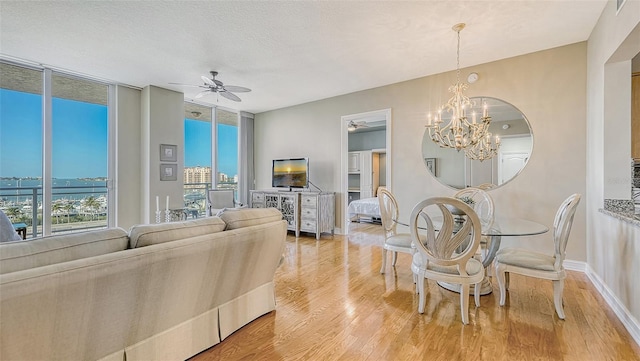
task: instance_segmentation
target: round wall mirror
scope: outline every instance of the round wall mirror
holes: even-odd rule
[[[501,144],[497,155],[483,161],[467,159],[464,150],[458,151],[451,148],[442,148],[431,139],[426,128],[422,143],[422,152],[425,165],[430,173],[443,184],[458,189],[472,186],[476,187],[480,186],[488,189],[501,186],[517,176],[527,164],[533,149],[533,134],[529,123],[525,116],[514,106],[499,99],[488,97],[471,97],[474,107],[466,114],[471,114],[474,110],[478,114],[482,114],[483,104],[487,104],[491,118],[489,132],[500,137]],[[445,125],[451,119],[443,114],[442,119]]]

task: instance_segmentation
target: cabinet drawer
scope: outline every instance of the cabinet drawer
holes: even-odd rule
[[[253,193],[252,196],[252,202],[255,203],[260,203],[264,202],[264,193]]]
[[[315,208],[317,204],[317,197],[315,196],[307,196],[303,195],[301,201],[302,207],[311,207]]]
[[[304,231],[316,232],[316,221],[311,219],[302,219],[301,222],[300,228],[303,232]]]
[[[317,212],[315,208],[302,207],[301,210],[301,218],[307,218],[314,219],[316,218],[316,214]]]
[[[254,203],[256,202],[252,203],[252,208],[265,208],[265,207],[264,203]]]

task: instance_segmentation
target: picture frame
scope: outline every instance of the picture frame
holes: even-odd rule
[[[425,163],[428,170],[436,177],[437,177],[437,165],[436,158],[425,158]]]
[[[160,145],[160,161],[173,162],[177,162],[177,145],[161,144]]]
[[[177,181],[177,164],[160,164],[160,181]]]

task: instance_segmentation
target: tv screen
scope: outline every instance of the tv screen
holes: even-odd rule
[[[272,187],[300,188],[304,188],[308,187],[308,177],[309,173],[308,158],[296,158],[294,159],[279,159],[273,160],[272,175]]]

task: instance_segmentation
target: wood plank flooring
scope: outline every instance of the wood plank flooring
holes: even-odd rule
[[[277,303],[276,310],[259,318],[236,332],[219,344],[193,357],[193,361],[224,360],[531,360],[640,360],[640,349],[584,274],[577,272],[568,272],[564,295],[566,321],[559,320],[554,310],[551,282],[511,274],[510,290],[505,307],[499,307],[497,283],[492,294],[481,297],[481,305],[478,309],[470,299],[470,324],[465,326],[461,322],[458,294],[443,289],[428,280],[427,304],[424,315],[417,313],[418,300],[412,278],[409,255],[399,254],[395,269],[387,262],[387,274],[380,275],[382,234],[380,225],[353,223],[349,236],[323,235],[320,241],[304,236],[297,238],[288,235],[284,262],[277,271],[275,278]]]

